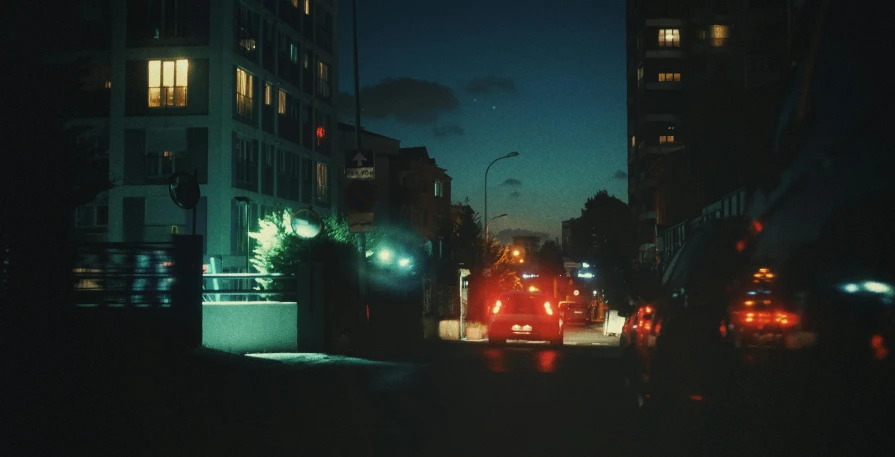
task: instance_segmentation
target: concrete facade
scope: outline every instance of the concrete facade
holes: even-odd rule
[[[255,229],[259,218],[277,209],[313,207],[321,216],[338,209],[341,202],[336,156],[335,101],[338,84],[336,29],[338,14],[334,0],[261,1],[257,0],[203,0],[181,3],[134,0],[108,3],[112,46],[107,50],[90,51],[98,75],[108,77],[103,86],[108,92],[107,116],[80,117],[71,123],[90,128],[83,135],[107,146],[109,173],[116,186],[87,209],[79,209],[75,226],[93,241],[166,241],[173,230],[186,234],[193,231],[191,213],[173,205],[165,179],[173,172],[197,173],[203,198],[197,208],[196,233],[205,236],[204,260],[218,255],[226,272],[245,269],[247,210],[233,198],[247,196],[249,228]]]

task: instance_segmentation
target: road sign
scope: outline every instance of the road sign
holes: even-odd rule
[[[348,184],[345,193],[345,201],[350,210],[360,212],[366,212],[371,210],[375,202],[375,188],[371,181],[353,181]]]
[[[372,213],[348,213],[349,231],[351,233],[371,232],[373,226],[374,214]]]
[[[370,180],[375,179],[374,156],[373,150],[364,150],[360,151],[354,150],[350,150],[345,152],[345,161],[346,175],[347,179]]]

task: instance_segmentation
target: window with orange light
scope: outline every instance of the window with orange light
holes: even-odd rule
[[[711,43],[713,47],[721,47],[726,46],[729,35],[729,27],[726,25],[713,25],[711,30],[712,34],[712,41]]]
[[[681,73],[675,72],[663,72],[658,74],[658,82],[680,82],[681,78]]]
[[[177,60],[152,60],[148,62],[148,106],[153,108],[166,107],[187,107],[187,97],[189,62],[186,58]]]

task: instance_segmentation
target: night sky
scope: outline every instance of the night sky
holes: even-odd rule
[[[492,222],[491,233],[505,239],[510,234],[539,234],[550,239],[560,236],[561,220],[579,215],[585,201],[602,188],[627,202],[626,149],[624,2],[604,0],[555,0],[550,2],[523,0],[391,0],[374,2],[359,0],[358,13],[362,123],[364,128],[402,141],[402,147],[424,146],[453,179],[452,201],[463,201],[466,197],[477,212],[483,212],[484,172],[491,160],[516,150],[521,155],[495,163],[488,175],[488,217],[504,213],[510,216]],[[340,92],[354,93],[352,18],[352,1],[340,1]],[[342,120],[354,124],[354,102],[342,95]]]

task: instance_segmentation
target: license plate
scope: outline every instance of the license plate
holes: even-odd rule
[[[516,324],[518,325],[513,325],[511,329],[515,332],[531,332],[532,330],[532,326],[528,325],[520,325]]]

